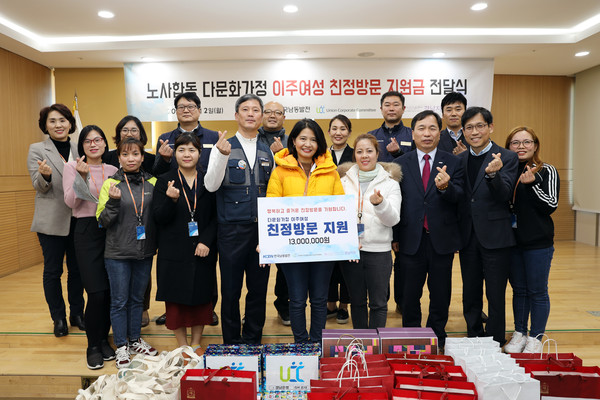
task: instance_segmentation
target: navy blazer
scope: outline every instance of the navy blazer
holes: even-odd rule
[[[455,253],[461,246],[459,230],[459,218],[458,209],[464,195],[463,184],[464,173],[459,158],[438,148],[435,158],[431,164],[431,172],[426,192],[423,186],[417,151],[413,150],[393,160],[402,167],[403,177],[401,188],[402,195],[401,218],[399,224],[395,226],[394,240],[399,242],[400,252],[409,255],[417,254],[423,234],[424,215],[427,214],[429,234],[433,248],[439,254]],[[450,176],[448,187],[445,191],[439,191],[436,186],[434,180],[437,174],[437,168],[446,165],[446,171]]]
[[[511,213],[509,207],[509,202],[512,198],[515,184],[517,179],[518,157],[516,153],[503,148],[492,142],[492,148],[486,154],[481,168],[473,185],[469,182],[467,166],[470,152],[466,151],[459,155],[465,178],[465,199],[461,206],[461,233],[464,246],[469,242],[471,233],[474,232],[480,244],[487,249],[499,249],[514,246],[516,242],[511,226]],[[496,153],[500,153],[503,166],[497,173],[494,178],[486,178],[485,169]]]
[[[440,140],[437,148],[447,152],[452,153],[454,149],[457,145],[457,143],[450,135],[448,127],[440,132]],[[463,134],[459,140],[469,149],[470,147]]]

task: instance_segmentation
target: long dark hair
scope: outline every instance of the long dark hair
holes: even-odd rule
[[[318,146],[317,150],[313,156],[313,161],[319,157],[327,152],[327,143],[322,129],[314,120],[310,119],[302,119],[295,124],[289,136],[288,141],[288,149],[290,154],[294,156],[294,158],[298,159],[298,155],[294,143],[295,139],[298,137],[301,131],[307,128],[311,130],[314,134],[317,141]]]

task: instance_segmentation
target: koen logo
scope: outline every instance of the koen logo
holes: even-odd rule
[[[287,369],[287,377],[284,377],[284,366],[280,366],[280,380],[283,382],[305,382],[300,377],[300,370],[304,368],[303,362],[299,362],[299,365],[294,365],[297,363],[293,361],[291,365]]]
[[[235,362],[233,362],[231,366],[231,369],[234,370],[243,370],[244,368],[244,366],[242,362],[239,362],[237,366]]]

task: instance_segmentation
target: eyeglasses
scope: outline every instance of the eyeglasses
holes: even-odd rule
[[[181,105],[176,107],[177,111],[179,111],[181,112],[187,109],[187,110],[191,112],[199,108],[196,105],[192,104],[189,105]]]
[[[131,134],[134,135],[140,132],[138,128],[134,128],[130,129],[126,128],[123,128],[120,132],[126,135],[127,135]]]
[[[474,129],[478,131],[482,131],[483,129],[489,125],[490,124],[484,123],[478,123],[474,125],[467,125],[463,128],[464,132],[468,132],[469,133],[473,131]]]
[[[519,140],[514,140],[510,142],[510,146],[513,147],[517,148],[521,146],[522,145],[525,147],[531,147],[535,142],[536,141],[532,140],[527,139],[529,140],[517,141]]]
[[[97,145],[98,145],[104,142],[103,141],[102,137],[97,137],[93,139],[85,139],[83,142],[84,145],[88,145],[89,146],[92,142]]]
[[[276,115],[278,117],[280,117],[284,115],[284,112],[279,110],[274,110],[266,109],[265,111],[264,109],[264,114],[268,116],[272,114],[272,113]]]

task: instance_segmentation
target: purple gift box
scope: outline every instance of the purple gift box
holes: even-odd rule
[[[376,329],[325,329],[322,333],[322,357],[344,357],[347,349],[351,342],[356,339],[360,340],[364,348],[364,354],[379,354],[380,352],[379,335]]]
[[[438,354],[438,339],[431,328],[377,328],[380,339],[380,347],[382,353],[397,353],[420,354]]]

